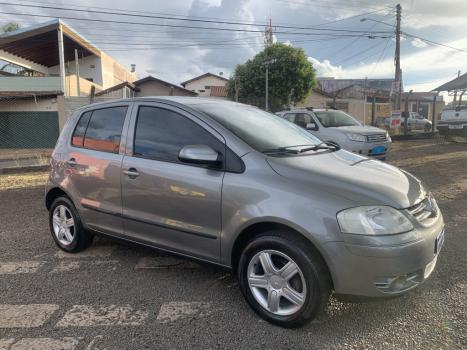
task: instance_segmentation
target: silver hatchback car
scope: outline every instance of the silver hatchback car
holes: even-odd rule
[[[251,106],[225,101],[183,97],[165,97],[120,100],[87,106],[74,112],[63,129],[53,153],[45,203],[48,210],[52,237],[60,248],[68,252],[79,252],[90,245],[95,234],[107,235],[230,268],[237,274],[241,291],[252,308],[267,321],[286,327],[297,327],[314,318],[325,306],[332,292],[339,296],[388,297],[401,294],[421,284],[433,272],[444,238],[444,221],[436,202],[416,177],[393,166],[352,153],[322,142],[305,130],[279,117]]]
[[[390,151],[392,141],[387,131],[376,127],[362,124],[350,115],[342,111],[333,109],[316,109],[300,108],[275,113],[278,115],[300,126],[308,131],[322,140],[336,144],[342,148],[355,153],[379,159],[384,161]]]

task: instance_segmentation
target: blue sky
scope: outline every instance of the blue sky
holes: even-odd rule
[[[125,65],[136,64],[139,76],[143,77],[149,74],[177,83],[208,71],[215,73],[223,72],[227,77],[238,64],[253,56],[263,48],[262,33],[235,32],[127,25],[111,23],[107,24],[65,19],[71,26]],[[260,23],[256,26],[238,26],[221,24],[189,23],[196,26],[240,28],[263,30],[263,24],[271,18],[273,25],[298,26],[318,26],[322,29],[336,29],[348,31],[391,32],[395,21],[395,1],[335,0],[156,0],[149,1],[89,0],[75,2],[68,0],[59,1],[43,0],[32,1],[18,0],[17,4],[40,4],[88,9],[96,7],[113,9],[136,14],[161,14],[189,16],[201,19],[224,19]],[[377,38],[373,39],[349,37],[330,38],[322,35],[326,31],[320,31],[320,36],[306,36],[295,33],[305,31],[275,28],[276,32],[288,31],[287,35],[276,33],[276,40],[303,48],[316,69],[319,76],[342,78],[389,78],[394,76],[393,59],[395,44],[393,38]],[[467,39],[464,34],[467,29],[467,0],[405,0],[400,2],[402,6],[402,30],[411,34],[462,49],[467,49]],[[456,76],[458,71],[467,72],[467,53],[429,44],[417,39],[404,38],[401,46],[404,89],[418,91],[429,90]],[[2,11],[46,15],[52,17],[68,16],[164,23],[187,23],[160,19],[135,18],[22,7],[11,5],[2,5]],[[0,14],[1,22],[16,21],[23,27],[49,19],[26,16]],[[386,22],[386,26],[368,19]]]

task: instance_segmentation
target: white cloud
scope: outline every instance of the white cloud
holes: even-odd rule
[[[423,48],[427,46],[428,46],[428,44],[420,39],[418,38],[416,38],[411,41],[411,45],[418,48]]]
[[[326,59],[322,61],[320,61],[312,57],[308,57],[308,61],[312,64],[315,70],[318,77],[327,77],[342,78],[344,77],[344,73],[342,67],[343,66],[336,66],[332,65],[330,61]]]

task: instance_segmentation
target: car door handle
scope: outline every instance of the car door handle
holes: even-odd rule
[[[124,170],[123,173],[129,177],[131,178],[135,178],[139,176],[140,175],[138,171],[134,168],[129,168],[128,170]]]
[[[70,158],[67,162],[68,165],[73,166],[77,165],[77,163],[75,159],[76,158]]]

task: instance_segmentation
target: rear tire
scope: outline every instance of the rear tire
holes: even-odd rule
[[[50,231],[55,242],[60,249],[70,253],[76,253],[85,249],[91,245],[93,240],[93,235],[84,229],[80,216],[74,205],[68,197],[62,196],[55,199],[52,204],[49,211],[49,221]]]
[[[272,231],[260,235],[247,244],[240,257],[238,267],[238,278],[240,288],[247,302],[260,317],[274,324],[288,328],[295,328],[303,325],[313,319],[323,311],[329,299],[331,288],[331,281],[327,267],[318,252],[309,245],[305,238],[292,236],[288,231]]]

